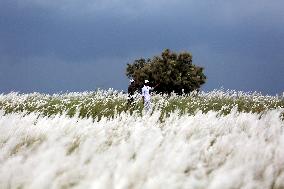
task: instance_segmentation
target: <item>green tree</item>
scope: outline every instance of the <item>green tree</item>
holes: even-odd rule
[[[139,91],[143,85],[145,79],[148,79],[152,85],[159,84],[155,89],[155,91],[163,93],[169,93],[174,92],[180,94],[183,92],[188,93],[194,90],[199,90],[202,84],[204,84],[206,80],[206,77],[203,72],[204,68],[192,64],[192,57],[191,53],[187,52],[182,52],[178,54],[167,49],[162,52],[161,56],[155,56],[151,59],[147,59],[147,60],[143,58],[135,60],[132,64],[127,64],[126,73],[127,77],[135,79],[135,88]]]

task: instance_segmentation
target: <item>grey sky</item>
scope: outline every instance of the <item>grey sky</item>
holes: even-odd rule
[[[151,1],[147,0],[136,1],[128,0],[87,0],[83,1],[73,0],[8,0],[10,1],[0,0],[0,92],[18,91],[23,92],[31,92],[35,91],[52,93],[62,91],[80,91],[111,87],[120,90],[127,88],[128,80],[125,75],[126,63],[141,57],[151,57],[159,54],[166,47],[178,52],[186,50],[192,52],[194,64],[205,66],[205,73],[208,77],[207,83],[202,87],[203,91],[223,87],[227,89],[232,89],[248,91],[259,91],[265,94],[283,93],[284,68],[284,0],[241,0],[237,1],[219,0],[179,0],[171,2],[164,0]]]

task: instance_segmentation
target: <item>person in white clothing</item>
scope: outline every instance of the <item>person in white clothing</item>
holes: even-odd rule
[[[142,96],[144,107],[145,110],[148,111],[150,110],[151,106],[151,101],[150,90],[152,90],[152,87],[148,86],[149,81],[147,80],[145,80],[144,85],[142,89]]]
[[[144,85],[142,89],[142,96],[144,107],[144,108],[146,111],[150,111],[151,107],[151,98],[150,91],[154,89],[157,85],[155,87],[151,87],[147,84],[149,84],[149,81],[147,80],[145,80]]]

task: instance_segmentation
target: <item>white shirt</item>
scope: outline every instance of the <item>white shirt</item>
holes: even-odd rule
[[[150,99],[150,90],[154,89],[153,88],[145,85],[144,86],[142,89],[142,96],[143,96],[145,101],[151,100]]]

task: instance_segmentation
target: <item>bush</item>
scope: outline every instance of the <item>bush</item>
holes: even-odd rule
[[[169,94],[172,92],[179,94],[185,93],[189,93],[192,91],[199,90],[200,86],[206,82],[206,77],[203,73],[204,68],[192,64],[192,55],[188,52],[184,52],[177,54],[175,52],[171,52],[168,48],[162,52],[161,56],[155,56],[151,59],[147,59],[147,60],[143,58],[135,60],[132,64],[127,64],[126,74],[129,78],[133,78],[135,81],[134,85],[136,90],[140,90],[143,85],[145,79],[149,80],[151,85],[158,84],[160,85],[154,89],[156,92]]]

